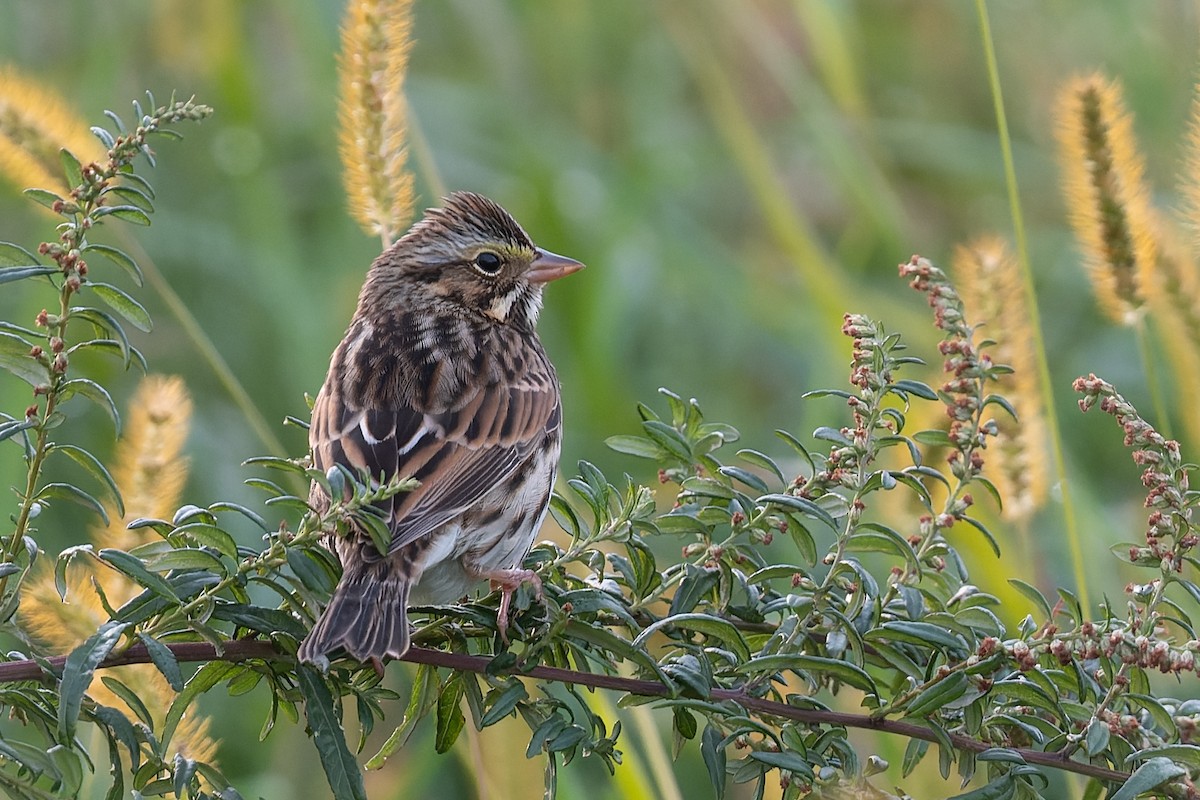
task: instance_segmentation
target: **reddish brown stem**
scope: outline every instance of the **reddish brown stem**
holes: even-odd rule
[[[803,709],[763,698],[748,696],[738,690],[712,689],[711,700],[733,700],[745,708],[762,714],[808,724],[840,726],[873,730],[936,743],[938,739],[931,730],[919,724],[844,712]],[[537,666],[519,674],[524,677],[624,692],[638,696],[667,697],[669,688],[655,681],[584,672],[548,666]],[[180,662],[211,661],[215,660],[238,661],[255,658],[271,660],[294,658],[271,642],[260,640],[233,640],[225,643],[220,655],[211,644],[203,642],[170,643],[166,645]],[[1029,763],[1075,773],[1119,784],[1129,779],[1129,773],[1071,760],[1059,754],[1027,749],[1012,748]],[[492,659],[487,656],[456,653],[413,646],[402,660],[467,672],[484,673]],[[48,678],[41,664],[32,660],[0,663],[0,683],[44,679]],[[149,662],[150,658],[144,644],[138,643],[102,662],[100,668]],[[950,741],[959,750],[979,753],[992,748],[993,744],[959,734],[949,734]],[[65,655],[45,659],[58,672],[66,661]]]

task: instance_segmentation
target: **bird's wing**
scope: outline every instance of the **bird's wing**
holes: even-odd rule
[[[396,495],[385,508],[393,534],[390,553],[421,537],[463,512],[490,490],[504,482],[561,423],[561,409],[552,371],[544,380],[519,380],[490,384],[474,390],[456,409],[435,413],[424,412],[407,404],[385,409],[356,406],[341,393],[323,388],[314,405],[312,439],[315,465],[324,471],[337,462],[355,471],[366,469],[373,478],[414,477],[421,485],[410,493]]]

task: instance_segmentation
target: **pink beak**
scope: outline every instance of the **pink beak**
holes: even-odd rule
[[[537,247],[537,257],[531,264],[529,269],[525,275],[526,279],[534,283],[544,284],[566,276],[584,268],[584,264],[572,259],[552,253]]]

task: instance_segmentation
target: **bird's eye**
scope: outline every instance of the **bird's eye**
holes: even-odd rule
[[[485,251],[478,254],[475,258],[473,262],[474,267],[480,272],[485,275],[494,276],[501,270],[503,263],[501,259],[495,252]]]

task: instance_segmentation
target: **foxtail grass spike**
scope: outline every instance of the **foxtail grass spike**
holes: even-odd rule
[[[1060,95],[1057,110],[1061,165],[1064,172],[1064,189],[1070,220],[1084,256],[1099,305],[1116,323],[1133,326],[1142,313],[1147,283],[1152,280],[1157,258],[1153,214],[1144,180],[1144,162],[1134,137],[1131,117],[1125,109],[1119,84],[1096,74],[1070,80]]]
[[[411,39],[411,0],[351,0],[342,29],[342,48],[339,60],[339,152],[343,165],[344,183],[352,216],[369,234],[380,236],[386,248],[405,227],[412,213],[414,193],[412,173],[407,169],[406,106],[402,89]]]
[[[64,100],[53,91],[21,75],[11,68],[0,68],[0,178],[20,188],[36,187],[64,194],[69,190],[61,165],[60,150],[65,147],[84,163],[100,157],[103,152],[101,144],[89,134],[87,124],[77,116]]]
[[[1017,421],[1005,414],[998,417],[999,436],[989,450],[993,459],[991,475],[1005,500],[1001,515],[1011,520],[1026,520],[1045,503],[1049,482],[1047,471],[1048,454],[1044,402],[1039,388],[1033,328],[1024,295],[1018,263],[1002,239],[995,237],[982,237],[956,249],[953,265],[960,291],[972,318],[983,322],[982,335],[997,342],[990,354],[996,362],[1010,366],[1015,371],[1001,379],[1001,391],[1017,412]]]

